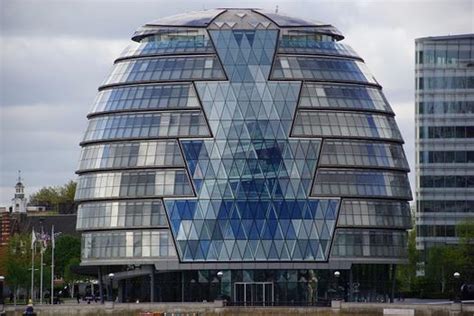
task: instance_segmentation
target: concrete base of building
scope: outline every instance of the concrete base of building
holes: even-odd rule
[[[400,304],[378,303],[350,303],[338,301],[340,308],[324,307],[235,307],[224,306],[223,301],[215,301],[217,302],[193,303],[142,303],[138,304],[134,303],[115,303],[113,309],[107,308],[107,304],[75,304],[69,303],[58,305],[39,305],[34,307],[35,311],[40,315],[45,316],[90,316],[102,315],[135,316],[141,313],[150,312],[158,314],[163,313],[221,315],[229,315],[233,314],[253,316],[297,314],[316,314],[322,316],[337,316],[364,315],[368,316],[391,315],[384,312],[386,311],[406,311],[405,315],[410,315],[413,310],[415,315],[430,316],[472,316],[474,313],[474,305],[466,304]],[[6,306],[7,316],[20,316],[24,312],[25,306]]]
[[[336,309],[340,309],[341,307],[341,301],[339,300],[332,300],[331,303],[331,308]]]

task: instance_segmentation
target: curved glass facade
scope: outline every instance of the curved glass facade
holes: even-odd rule
[[[348,140],[332,140],[329,139],[324,141],[321,153],[319,165],[327,167],[336,166],[378,168],[389,168],[409,170],[408,164],[402,146],[394,143],[385,143],[370,141]]]
[[[203,56],[192,56],[188,57],[171,57],[153,58],[133,59],[122,61],[116,64],[107,80],[103,84],[104,86],[114,84],[118,84],[155,81],[179,81],[202,80],[225,80],[225,75],[216,57],[211,56],[207,57]]]
[[[159,141],[144,141],[109,143],[105,143],[87,146],[82,149],[79,165],[79,171],[97,169],[112,169],[162,167],[184,167],[184,163],[178,143],[174,140],[161,140]]]
[[[152,258],[155,260],[163,260],[176,257],[175,248],[171,237],[168,230],[136,230],[132,231],[89,232],[82,234],[82,259],[125,259],[136,258],[145,259]]]
[[[303,84],[299,101],[299,107],[302,108],[307,107],[317,109],[331,108],[351,110],[372,110],[392,113],[390,106],[382,94],[380,89],[372,87],[351,85],[331,84],[324,84],[305,82]]]
[[[273,302],[285,297],[309,300],[308,282],[321,277],[320,289],[330,296],[328,276],[332,267],[348,272],[365,271],[365,266],[357,268],[357,264],[399,263],[405,260],[406,229],[410,228],[410,215],[407,202],[412,198],[407,176],[408,166],[402,146],[403,141],[394,118],[394,114],[379,85],[358,55],[349,47],[338,42],[344,37],[332,26],[252,9],[218,9],[161,19],[139,29],[132,38],[138,43],[124,50],[98,93],[83,140],[76,199],[79,204],[77,228],[83,231],[83,264],[93,266],[154,266],[150,271],[161,270],[157,290],[161,298],[148,297],[154,301],[170,296],[177,300],[214,299],[215,284],[220,284],[222,294],[237,302],[245,299],[243,283],[266,279],[264,291]],[[173,288],[179,284],[192,284],[175,293]],[[223,270],[222,280],[216,279],[215,269]],[[283,289],[289,292],[275,298],[274,293]],[[194,285],[202,290],[200,296],[193,294]],[[300,281],[305,287],[297,291],[294,287]],[[385,267],[372,269],[383,275]]]
[[[281,56],[276,58],[271,78],[275,80],[289,79],[292,80],[305,80],[347,82],[345,81],[355,82],[377,84],[377,82],[370,73],[364,63],[360,61],[351,59],[342,59],[318,57],[300,56]]]
[[[161,84],[159,85],[133,86],[116,88],[104,90],[98,93],[91,114],[99,112],[138,110],[155,110],[199,108],[199,102],[196,94],[191,84]]]
[[[408,177],[405,172],[365,170],[349,169],[324,169],[320,168],[317,172],[314,183],[313,190],[313,195],[331,196],[364,197],[385,197],[390,198],[411,200],[411,191],[409,187]]]
[[[348,57],[352,57],[359,58],[359,57],[350,46],[343,44],[335,42],[327,41],[322,41],[318,38],[310,38],[307,36],[301,36],[289,34],[283,36],[281,41],[280,41],[278,49],[280,53],[293,54],[311,54],[318,55],[316,54],[324,55]]]
[[[166,196],[192,196],[193,192],[187,173],[183,170],[165,170],[146,171],[148,170],[138,171],[104,172],[83,174],[79,177],[75,196],[76,200],[103,199],[109,198],[152,197],[157,196],[161,197]]]
[[[160,200],[134,200],[130,201],[114,201],[94,202],[82,203],[79,207],[77,222],[77,230],[100,229],[128,228],[141,227],[147,227],[154,226],[167,227],[168,224],[162,201]]]
[[[294,121],[292,136],[297,137],[337,137],[363,139],[387,139],[400,142],[403,140],[393,117],[389,116],[369,113],[341,112],[329,111],[310,111],[302,110],[298,112]]]
[[[117,140],[131,138],[141,138],[145,139],[162,138],[191,137],[210,136],[205,117],[200,111],[184,111],[182,112],[171,112],[149,113],[110,115],[91,118],[83,140],[85,142],[111,140]]]
[[[411,219],[410,208],[408,202],[377,200],[367,200],[345,199],[341,205],[338,223],[339,227],[368,227],[391,228],[399,228],[406,229],[411,227]]]
[[[395,258],[407,256],[406,244],[407,240],[406,233],[398,231],[397,232],[378,230],[363,230],[339,229],[336,233],[331,255],[337,258],[361,258],[365,257],[378,258]]]

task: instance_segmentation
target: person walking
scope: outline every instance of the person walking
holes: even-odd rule
[[[30,299],[29,298],[28,304],[23,314],[24,315],[37,315],[34,312],[33,303],[34,302]]]

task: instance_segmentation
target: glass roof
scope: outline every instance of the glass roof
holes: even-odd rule
[[[133,40],[138,41],[147,36],[157,33],[158,30],[164,27],[170,28],[183,27],[187,28],[197,27],[206,28],[221,14],[227,11],[236,11],[241,19],[252,14],[259,20],[275,23],[280,28],[303,28],[309,31],[317,33],[326,34],[333,36],[339,41],[344,38],[340,32],[330,24],[293,17],[278,13],[272,12],[268,10],[243,8],[218,8],[199,11],[195,11],[161,18],[148,23],[137,30],[132,37]],[[248,10],[248,14],[244,12]],[[224,19],[228,18],[223,16]]]
[[[309,21],[298,18],[288,16],[260,9],[256,9],[255,12],[261,13],[281,27],[306,26],[311,26],[328,25],[326,24],[321,22],[315,21]]]
[[[195,11],[161,18],[146,24],[149,25],[172,26],[184,26],[205,27],[218,15],[227,10],[223,9],[208,9],[210,10]]]

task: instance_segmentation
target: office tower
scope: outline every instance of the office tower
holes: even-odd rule
[[[416,218],[417,232],[417,248],[423,251],[422,260],[426,260],[426,250],[435,245],[456,244],[459,240],[456,230],[456,225],[469,219],[474,219],[474,57],[474,34],[458,35],[420,38],[416,40],[416,175],[417,181],[416,192],[417,214]]]

